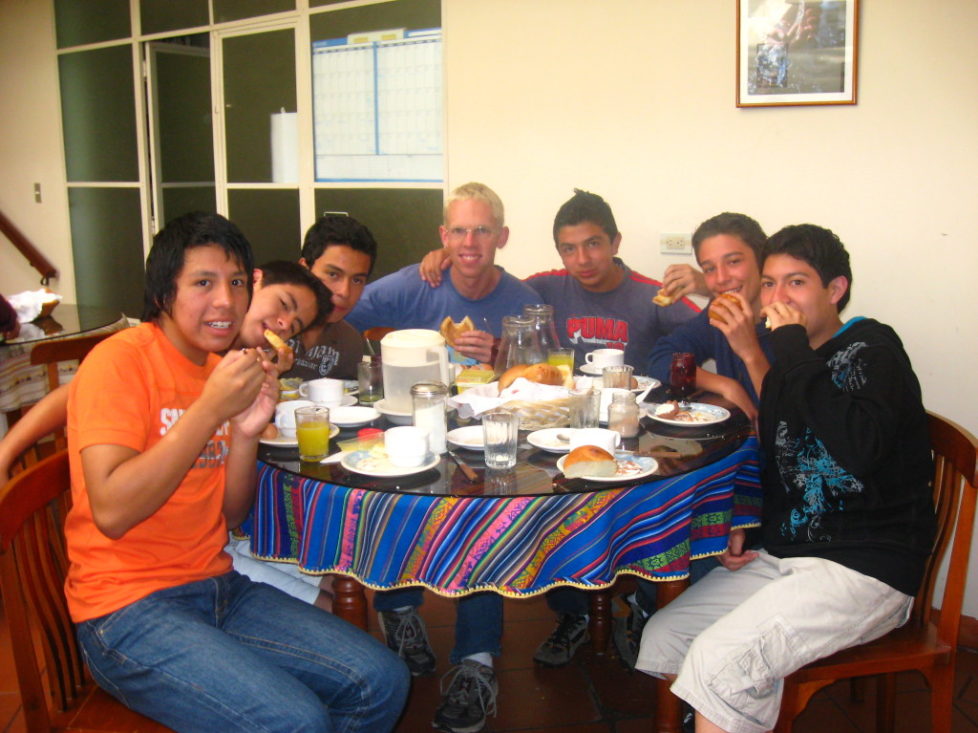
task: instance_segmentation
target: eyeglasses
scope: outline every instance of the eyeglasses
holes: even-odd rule
[[[474,240],[485,242],[495,234],[495,230],[485,226],[478,226],[476,227],[453,227],[448,230],[448,235],[451,240],[456,241],[462,241],[471,233]]]

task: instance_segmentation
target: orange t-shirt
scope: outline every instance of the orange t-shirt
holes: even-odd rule
[[[186,359],[155,324],[145,323],[118,333],[98,345],[89,355],[70,384],[67,427],[73,504],[65,525],[70,565],[65,587],[71,619],[78,622],[108,614],[158,590],[218,575],[231,569],[230,557],[223,551],[228,535],[222,508],[225,485],[225,463],[229,448],[229,427],[227,422],[212,436],[174,493],[155,514],[133,527],[117,541],[106,537],[94,524],[81,464],[81,451],[89,446],[103,444],[122,445],[143,453],[159,441],[200,394],[219,358],[211,355],[202,367]]]

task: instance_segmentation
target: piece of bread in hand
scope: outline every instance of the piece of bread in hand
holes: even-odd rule
[[[570,451],[563,461],[563,472],[566,478],[593,477],[610,477],[615,475],[617,471],[617,463],[614,457],[601,447],[590,445],[582,445]]]
[[[729,293],[721,293],[714,298],[709,307],[708,311],[708,315],[710,319],[726,324],[725,312],[720,309],[715,307],[718,302],[723,301],[727,301],[733,308],[740,309],[740,301],[733,295]]]
[[[469,316],[465,316],[462,321],[457,323],[453,321],[451,317],[446,316],[441,323],[439,328],[439,332],[449,346],[455,347],[456,338],[462,334],[475,329],[474,323]]]
[[[263,334],[267,342],[277,351],[281,349],[285,349],[287,354],[291,354],[292,350],[285,341],[284,341],[274,332],[269,329],[266,329]]]
[[[666,294],[664,290],[660,289],[658,293],[653,297],[652,301],[656,306],[666,307],[676,302],[676,297]]]

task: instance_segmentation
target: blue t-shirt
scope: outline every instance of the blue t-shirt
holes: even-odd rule
[[[709,324],[708,310],[703,310],[700,314],[667,336],[659,340],[653,349],[648,362],[648,374],[668,385],[671,356],[673,352],[692,352],[698,366],[710,359],[716,360],[716,374],[734,379],[743,387],[755,405],[759,401],[748,371],[742,360],[734,353],[722,331]],[[770,331],[761,324],[757,324],[757,335],[760,346],[769,361],[773,363],[773,354],[769,343]]]
[[[691,300],[684,299],[667,307],[658,307],[651,302],[661,287],[660,283],[631,270],[619,258],[614,259],[624,272],[624,277],[619,286],[609,292],[594,292],[586,289],[564,269],[538,273],[527,278],[526,283],[538,292],[543,302],[553,306],[558,336],[563,346],[574,349],[576,365],[582,365],[588,352],[601,348],[625,349],[624,362],[633,366],[638,374],[643,374],[651,351],[658,340],[697,315],[699,309]]]
[[[398,328],[420,328],[438,330],[446,315],[458,322],[469,316],[477,329],[488,332],[498,339],[502,333],[502,320],[504,316],[521,314],[524,305],[540,303],[540,297],[535,291],[497,266],[501,273],[501,278],[495,289],[483,298],[471,299],[459,294],[447,272],[438,288],[433,288],[420,278],[418,265],[414,263],[367,285],[359,302],[345,319],[359,331],[378,326]]]

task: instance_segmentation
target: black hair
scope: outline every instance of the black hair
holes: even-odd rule
[[[308,269],[295,262],[279,260],[266,263],[257,267],[262,273],[261,286],[277,284],[288,284],[309,288],[316,298],[316,315],[312,322],[306,325],[306,328],[320,326],[333,311],[332,294],[326,286]]]
[[[219,246],[232,259],[238,263],[246,274],[249,299],[253,288],[253,257],[251,245],[239,228],[220,214],[199,212],[186,213],[170,221],[155,235],[152,247],[146,261],[144,294],[143,321],[157,320],[163,312],[169,314],[176,291],[176,280],[183,268],[186,258],[186,251],[201,246]]]
[[[699,245],[706,239],[714,236],[723,235],[735,236],[739,238],[752,249],[759,268],[762,261],[765,243],[767,239],[766,235],[757,221],[744,214],[729,212],[725,212],[707,219],[698,226],[692,237],[692,245],[698,260]]]
[[[365,253],[370,259],[368,277],[372,271],[377,257],[377,243],[367,227],[352,217],[344,214],[326,214],[318,219],[306,232],[301,254],[308,267],[312,268],[315,262],[330,245],[346,245],[355,250]]]
[[[836,305],[840,313],[850,300],[852,281],[852,274],[849,255],[839,237],[829,229],[811,224],[788,225],[769,238],[765,248],[764,259],[777,254],[784,254],[807,263],[813,267],[819,275],[824,288],[833,280],[840,276],[846,277],[849,286]]]
[[[594,223],[602,229],[608,236],[609,240],[614,240],[619,232],[611,208],[603,198],[597,194],[574,188],[574,195],[560,207],[555,217],[553,227],[553,237],[556,245],[559,230],[564,227],[577,225],[586,222]]]

